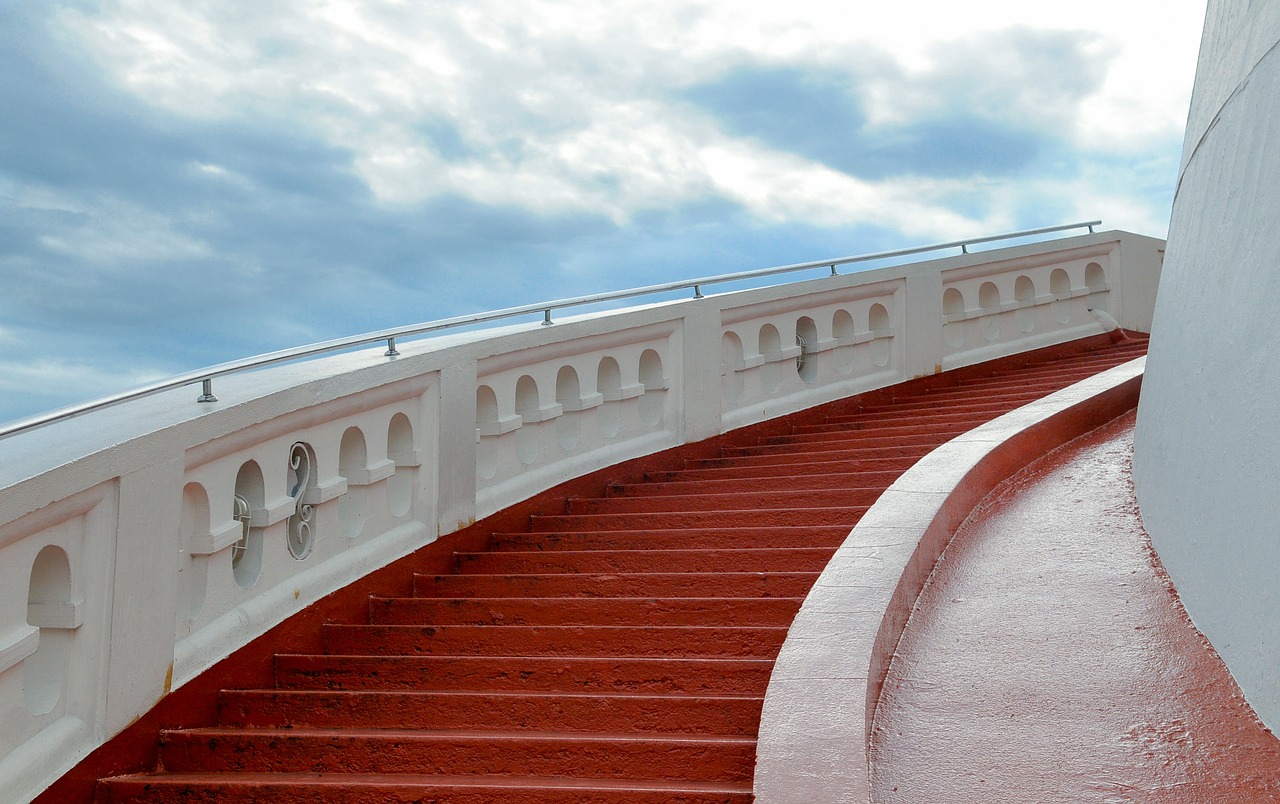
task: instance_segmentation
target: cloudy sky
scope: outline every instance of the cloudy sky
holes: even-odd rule
[[[2,0],[0,15],[0,422],[98,396],[180,371],[298,344],[485,309],[669,280],[1096,218],[1107,226],[1163,237],[1167,225],[1205,0],[1077,0],[1071,3],[632,0],[484,0],[385,2],[163,0]]]

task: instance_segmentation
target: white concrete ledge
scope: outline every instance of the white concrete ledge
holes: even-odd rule
[[[882,684],[909,614],[936,561],[964,519],[996,485],[1042,455],[1136,406],[1145,360],[1141,358],[1102,373],[1000,417],[940,446],[902,475],[866,513],[821,574],[792,625],[773,670],[765,698],[759,733],[754,789],[759,804],[870,801],[869,737]]]

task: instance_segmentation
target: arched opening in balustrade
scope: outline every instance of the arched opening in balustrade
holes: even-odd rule
[[[261,469],[257,463],[251,460],[242,465],[237,474],[233,504],[233,516],[242,524],[242,536],[232,547],[231,561],[234,579],[240,587],[249,588],[255,585],[260,575],[262,566],[262,528],[252,526],[250,520],[253,511],[263,509],[265,502],[265,484]]]
[[[868,310],[868,328],[874,337],[871,342],[872,360],[875,366],[882,368],[888,365],[891,355],[891,345],[892,341],[890,316],[887,309],[883,304],[875,303]]]
[[[759,352],[764,358],[764,362],[760,369],[762,388],[766,395],[772,396],[778,392],[783,382],[783,375],[781,338],[777,329],[772,324],[765,324],[760,329],[758,335]]]
[[[1104,269],[1097,262],[1091,262],[1085,268],[1085,284],[1091,295],[1089,302],[1089,307],[1095,310],[1108,311],[1107,292],[1108,288]]]
[[[815,351],[817,346],[818,336],[817,326],[812,318],[806,316],[798,319],[796,323],[796,342],[802,352],[796,359],[796,366],[797,374],[803,382],[811,384],[817,379],[817,355]]]
[[[852,316],[847,310],[841,309],[833,313],[832,330],[836,345],[833,351],[833,357],[836,368],[839,373],[846,376],[852,374],[855,363],[856,345],[856,326]]]
[[[639,401],[639,409],[641,420],[646,426],[653,427],[661,424],[665,399],[666,380],[663,373],[662,361],[658,352],[652,349],[646,349],[641,355],[639,362],[639,379],[644,388],[644,392]]]
[[[621,424],[621,400],[622,378],[619,364],[613,357],[605,356],[599,363],[597,373],[597,391],[603,394],[605,401],[598,410],[597,419],[600,434],[608,440],[618,436]]]
[[[523,423],[515,435],[515,442],[517,457],[523,465],[529,465],[535,462],[538,456],[539,423],[541,414],[541,406],[539,392],[535,379],[528,375],[523,375],[517,380],[515,392],[515,412],[522,417]]]
[[[494,477],[497,471],[498,461],[499,409],[497,397],[492,388],[486,385],[480,385],[476,391],[477,463],[477,473],[481,479],[489,479]]]
[[[1020,275],[1015,279],[1014,292],[1015,300],[1018,306],[1015,315],[1015,321],[1020,331],[1028,334],[1034,330],[1036,317],[1035,304],[1035,290],[1033,280],[1025,275]]]
[[[391,419],[388,427],[387,444],[387,456],[396,463],[395,473],[387,480],[387,497],[388,509],[392,516],[399,518],[407,516],[411,511],[414,501],[416,487],[417,469],[416,452],[413,427],[407,415],[397,412]]]
[[[28,710],[35,715],[47,714],[54,709],[62,695],[73,631],[68,628],[49,627],[50,615],[43,613],[55,607],[70,607],[72,600],[72,577],[69,558],[61,546],[47,545],[39,551],[32,565],[28,589],[28,624],[40,628],[38,649],[23,661],[23,692]]]
[[[745,386],[743,373],[744,359],[743,345],[738,335],[731,331],[727,331],[722,335],[721,344],[721,384],[724,401],[729,404],[735,404],[741,401],[744,395]]]
[[[1071,319],[1071,308],[1072,286],[1069,274],[1064,269],[1058,268],[1052,271],[1050,275],[1050,291],[1055,300],[1051,303],[1051,311],[1059,325],[1069,323]]]
[[[338,499],[338,509],[340,525],[344,537],[351,539],[358,538],[363,530],[365,518],[366,488],[362,479],[368,468],[367,445],[363,431],[359,427],[353,426],[345,430],[340,441],[338,472],[348,482],[348,490]],[[357,478],[363,482],[357,483]]]
[[[944,340],[949,347],[956,348],[963,346],[965,340],[963,319],[966,309],[963,293],[957,288],[951,287],[944,291],[942,301],[944,316],[948,318],[954,317],[956,320],[943,323],[943,330]]]
[[[989,342],[997,340],[1001,331],[1001,323],[999,314],[1001,309],[1001,300],[999,288],[993,282],[984,282],[979,289],[979,305],[984,314],[981,319],[981,326],[984,338]]]
[[[179,538],[184,551],[179,561],[177,613],[180,620],[187,624],[195,620],[203,606],[207,592],[208,561],[206,556],[191,555],[190,549],[197,539],[203,539],[209,534],[211,526],[210,505],[207,491],[200,483],[190,482],[183,487],[179,526]]]
[[[563,413],[556,421],[556,433],[557,441],[562,450],[568,452],[575,449],[580,439],[580,417],[577,411],[581,400],[580,380],[574,367],[565,365],[558,370],[556,380],[556,401],[562,405]]]

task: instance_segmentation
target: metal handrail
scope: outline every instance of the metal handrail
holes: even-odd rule
[[[709,285],[827,267],[831,276],[837,276],[836,266],[912,255],[957,247],[967,254],[969,246],[1009,239],[1086,228],[1092,233],[1102,221],[1094,220],[900,249],[751,270],[529,304],[387,329],[280,350],[227,362],[181,374],[130,390],[16,421],[0,427],[0,439],[126,402],[197,383],[202,383],[202,393],[197,399],[198,403],[218,401],[212,390],[212,379],[277,364],[374,343],[386,342],[388,358],[398,356],[397,339],[540,312],[544,314],[543,325],[553,324],[551,313],[555,310],[692,288],[695,298],[703,298],[702,288]]]

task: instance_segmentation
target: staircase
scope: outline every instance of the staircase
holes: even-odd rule
[[[826,418],[749,446],[724,447],[720,457],[687,461],[683,469],[651,472],[633,483],[612,483],[602,498],[568,498],[562,514],[532,517],[527,532],[492,534],[488,551],[455,553],[452,574],[415,576],[413,597],[371,597],[367,623],[325,625],[325,654],[275,656],[275,688],[223,690],[217,726],[164,732],[155,772],[100,780],[98,801],[457,802],[750,802],[759,716],[774,659],[810,585],[865,510],[913,462],[950,438],[1034,399],[1145,353],[1146,339],[1140,336],[1112,344],[1096,339],[995,369],[979,366],[832,405]]]

